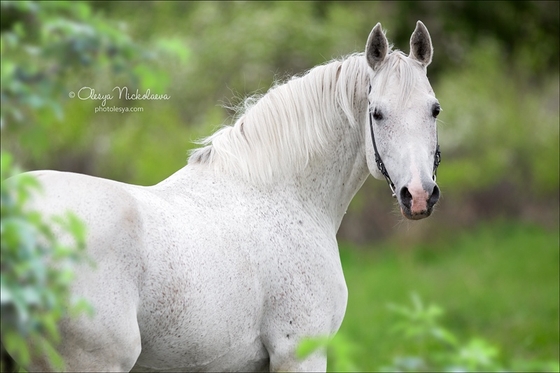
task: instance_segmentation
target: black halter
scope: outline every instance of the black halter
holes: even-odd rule
[[[375,161],[379,170],[386,180],[392,192],[392,197],[396,198],[395,186],[391,179],[387,170],[379,154],[376,144],[373,128],[374,116],[374,112],[370,111],[369,114],[369,120],[371,136],[375,157]],[[437,141],[437,144],[434,156],[433,171],[433,180],[436,181],[437,173],[437,169],[441,161],[441,155],[439,143]],[[371,87],[370,85],[369,91],[371,91]]]

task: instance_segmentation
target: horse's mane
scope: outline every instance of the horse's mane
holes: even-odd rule
[[[344,119],[352,126],[356,126],[364,120],[355,117],[361,107],[365,108],[367,91],[371,72],[363,53],[356,54],[315,67],[302,76],[293,77],[284,84],[278,83],[260,98],[252,97],[245,100],[238,110],[237,118],[233,125],[223,127],[212,135],[198,142],[204,147],[193,150],[189,158],[189,164],[208,164],[222,171],[234,172],[256,183],[272,182],[276,177],[289,175],[305,167],[313,155],[319,154],[325,150],[325,145],[332,141],[336,132],[335,128]],[[408,61],[400,51],[393,51],[376,74],[381,74],[383,70],[405,65],[397,61]],[[403,82],[404,95],[412,91],[410,87],[414,84],[411,70],[401,66],[398,70]],[[385,87],[387,79],[383,77],[375,90],[381,93]]]

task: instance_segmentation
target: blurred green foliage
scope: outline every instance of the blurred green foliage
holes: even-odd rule
[[[533,72],[515,71],[509,66],[496,41],[488,40],[472,50],[464,69],[460,73],[452,72],[444,73],[436,89],[446,115],[440,124],[440,141],[445,145],[447,166],[441,177],[441,182],[455,192],[466,193],[493,187],[505,179],[513,185],[523,186],[526,191],[542,195],[558,193],[559,181],[558,166],[559,130],[558,102],[552,102],[558,95],[558,75],[536,86],[531,81]]]
[[[318,341],[318,345],[346,358],[328,365],[345,371],[354,365],[367,370],[378,369],[391,356],[410,356],[398,346],[402,339],[383,327],[398,322],[378,306],[399,301],[414,288],[423,297],[444,305],[447,313],[441,316],[462,341],[462,335],[491,336],[501,347],[501,366],[520,367],[516,362],[558,359],[558,308],[559,88],[559,3],[546,1],[402,2],[126,2],[5,2],[1,4],[2,112],[2,149],[12,152],[24,168],[70,170],[137,184],[155,184],[184,165],[193,140],[209,134],[230,119],[235,107],[249,94],[266,91],[277,80],[300,73],[332,58],[363,50],[367,35],[376,22],[381,22],[396,47],[408,52],[408,39],[418,18],[429,28],[436,53],[428,74],[443,108],[439,125],[443,159],[437,180],[444,194],[433,217],[416,225],[395,224],[398,219],[386,217],[395,209],[384,184],[369,179],[353,201],[339,233],[341,240],[366,243],[389,237],[383,246],[394,253],[377,249],[371,258],[354,244],[341,250],[351,296],[340,342]],[[138,113],[94,113],[99,102],[68,97],[85,85],[107,93],[118,85],[172,96],[169,101],[132,101],[113,99],[109,105],[143,107]],[[496,223],[457,236],[457,232],[500,216],[520,223]],[[473,343],[472,350],[490,351],[489,345]],[[527,222],[535,222],[550,227],[548,232]],[[422,311],[437,318],[430,306]]]
[[[439,306],[432,304],[425,306],[417,294],[412,295],[412,306],[390,305],[390,309],[400,317],[400,321],[394,324],[394,332],[406,342],[411,348],[410,355],[395,357],[392,365],[383,367],[379,371],[444,371],[448,372],[469,371],[504,371],[497,360],[499,349],[483,339],[476,337],[466,342],[462,342],[454,333],[442,325],[440,321],[443,311]]]
[[[85,239],[85,227],[79,219],[69,211],[66,215],[46,218],[36,211],[29,210],[27,205],[32,194],[40,192],[40,185],[34,177],[29,175],[18,175],[21,171],[15,167],[10,154],[2,153],[1,164],[1,214],[0,227],[1,237],[0,282],[1,332],[2,342],[8,352],[22,365],[28,364],[32,356],[46,356],[54,368],[62,369],[63,361],[54,348],[60,339],[57,323],[63,316],[75,315],[89,308],[86,302],[80,299],[70,299],[69,290],[74,274],[73,266],[84,259]],[[61,242],[57,237],[60,232],[68,232],[72,238],[73,243]],[[0,371],[5,371],[2,358]],[[16,176],[7,180],[11,176]]]
[[[63,115],[61,100],[65,93],[65,77],[83,67],[91,66],[116,72],[130,73],[128,65],[136,59],[142,58],[142,50],[119,29],[110,27],[102,19],[93,16],[90,6],[85,3],[58,2],[2,1],[2,13],[2,128],[9,122],[18,122],[41,121],[42,108],[48,108],[54,111],[58,119],[62,119]]]
[[[375,371],[386,372],[496,372],[513,371],[556,372],[560,371],[559,361],[550,360],[546,361],[518,359],[504,367],[500,354],[499,347],[480,337],[473,337],[464,341],[455,333],[442,324],[441,318],[444,313],[442,308],[434,304],[425,305],[417,294],[412,294],[412,306],[389,304],[388,309],[398,316],[398,320],[392,326],[392,331],[400,341],[402,350],[399,355],[394,357],[391,364],[376,367]],[[364,361],[357,365],[355,353],[363,349],[351,341],[342,331],[332,338],[320,337],[303,339],[298,347],[298,358],[302,359],[319,350],[328,350],[329,361],[328,372],[349,372],[364,371]],[[371,365],[376,363],[370,360],[366,362]],[[374,371],[370,367],[365,371]]]
[[[79,106],[68,105],[80,87],[89,86],[100,92],[109,85],[103,85],[110,79],[110,88],[127,86],[130,91],[150,89],[154,93],[162,92],[169,81],[164,68],[156,63],[156,58],[176,59],[184,63],[188,58],[188,51],[178,39],[163,39],[155,38],[148,43],[139,43],[132,40],[127,31],[127,24],[119,21],[108,22],[105,17],[93,11],[90,4],[83,2],[2,1],[1,55],[2,61],[2,148],[13,152],[26,169],[34,169],[41,162],[61,165],[61,169],[77,169],[90,163],[89,156],[105,148],[103,138],[94,141],[105,132],[103,126],[88,129],[82,126],[94,112],[90,102],[79,101]],[[131,101],[120,99],[121,105],[130,105]],[[130,131],[124,131],[123,138],[130,139]],[[129,152],[133,148],[127,143]]]
[[[436,240],[429,243],[403,243],[396,238],[382,244],[384,250],[360,250],[350,243],[341,244],[341,258],[349,293],[347,311],[339,333],[354,342],[358,342],[361,348],[353,351],[352,361],[363,371],[375,371],[390,364],[404,363],[403,357],[414,356],[416,362],[433,366],[442,363],[448,364],[451,358],[476,340],[493,341],[486,346],[497,346],[499,354],[493,359],[497,367],[517,371],[548,371],[559,358],[558,342],[560,337],[558,310],[560,292],[558,234],[528,223],[498,220],[481,222],[475,229],[441,232]],[[413,304],[396,313],[393,307],[387,308],[388,304],[408,304],[411,291],[441,307]],[[445,351],[446,361],[437,362],[437,355]],[[471,347],[477,347],[476,341]]]

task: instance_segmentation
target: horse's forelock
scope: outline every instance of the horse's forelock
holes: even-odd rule
[[[409,58],[401,51],[396,50],[389,53],[386,60],[375,73],[373,81],[374,85],[373,90],[373,98],[386,96],[389,86],[388,81],[391,76],[396,76],[398,83],[398,98],[397,105],[401,107],[405,105],[411,96],[413,94],[420,75],[416,72],[419,66],[418,62]],[[395,88],[394,84],[391,88]]]

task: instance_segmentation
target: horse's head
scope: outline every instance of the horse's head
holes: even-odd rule
[[[440,157],[437,136],[436,119],[441,109],[427,78],[426,69],[432,59],[433,50],[429,32],[419,20],[410,40],[410,54],[406,56],[398,51],[392,51],[379,23],[373,29],[367,41],[365,55],[371,71],[370,90],[368,95],[369,107],[368,118],[366,122],[366,148],[367,162],[371,173],[377,178],[386,178],[400,205],[402,214],[407,218],[416,220],[429,216],[440,195],[435,179],[435,174]]]

